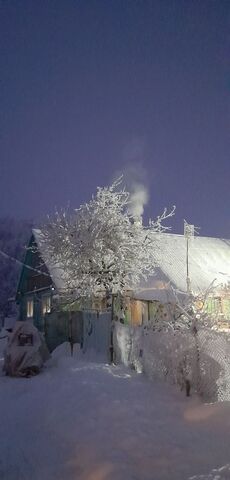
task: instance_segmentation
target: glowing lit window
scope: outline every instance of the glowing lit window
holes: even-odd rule
[[[34,304],[32,299],[28,300],[27,301],[27,318],[32,318],[33,316],[34,308]]]
[[[51,311],[51,298],[50,296],[46,296],[42,298],[42,314],[45,315],[46,313],[50,313]]]

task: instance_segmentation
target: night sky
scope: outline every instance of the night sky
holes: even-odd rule
[[[117,172],[137,169],[142,181],[146,182],[150,197],[144,218],[154,217],[166,206],[177,205],[176,219],[171,223],[175,232],[182,233],[184,219],[201,227],[200,234],[230,238],[229,198],[230,194],[230,67],[230,0],[82,0],[0,0],[0,216],[7,215],[38,220],[56,207],[71,205],[76,207],[88,200],[97,187],[111,183]]]

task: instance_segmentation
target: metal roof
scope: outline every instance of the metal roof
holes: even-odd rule
[[[186,292],[187,288],[186,278],[187,276],[186,265],[187,249],[186,240],[183,235],[168,233],[155,234],[153,243],[153,247],[156,251],[155,256],[158,267],[154,276],[150,276],[147,281],[143,281],[135,292],[135,297],[145,299],[162,299],[162,295],[166,301],[165,292],[168,283],[182,292]],[[225,285],[230,283],[230,240],[207,237],[196,236],[188,240],[188,268],[192,291],[197,292],[207,289],[214,280],[216,285]],[[43,257],[52,279],[58,290],[65,290],[65,274],[60,265],[47,261]],[[33,235],[42,256],[44,250],[41,230],[33,229]]]
[[[188,269],[191,286],[192,291],[196,293],[206,290],[215,279],[215,285],[227,285],[230,281],[230,240],[215,238],[198,236],[188,240]],[[163,295],[165,300],[165,288],[169,282],[174,287],[183,292],[187,292],[187,285],[186,281],[187,275],[187,243],[184,236],[170,233],[164,233],[155,241],[156,249],[156,259],[159,266],[156,270],[156,275],[148,278],[147,282],[143,282],[137,292],[138,298],[149,299],[153,299]]]

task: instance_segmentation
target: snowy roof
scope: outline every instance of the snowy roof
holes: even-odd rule
[[[144,299],[158,299],[166,301],[167,291],[166,287],[169,282],[176,288],[182,292],[186,292],[187,286],[186,279],[187,273],[186,257],[187,253],[186,238],[182,235],[165,233],[160,235],[156,242],[156,259],[159,266],[156,270],[156,275],[150,277],[146,282],[142,282],[140,288],[136,291],[135,296]],[[230,282],[230,240],[199,236],[189,239],[188,252],[188,268],[192,291],[197,292],[207,289],[215,279],[215,285],[224,285]]]
[[[44,254],[44,238],[40,229],[32,229],[32,231],[33,235],[41,256],[46,265],[52,280],[56,287],[58,291],[66,290],[65,289],[65,274],[63,268],[61,268],[60,264],[54,262],[50,259],[47,259],[47,255]]]
[[[167,233],[155,234],[154,248],[156,249],[156,261],[159,266],[156,270],[156,274],[149,277],[147,281],[142,281],[139,288],[134,293],[135,298],[150,300],[157,299],[163,301],[169,300],[167,285],[170,284],[182,292],[186,292],[187,286],[186,279],[187,275],[186,268],[186,238],[182,235]],[[188,254],[188,268],[192,291],[197,292],[207,289],[215,279],[215,286],[230,283],[230,240],[216,238],[196,236],[196,237],[189,239]],[[45,262],[57,290],[65,290],[65,274],[59,263],[54,263],[43,256],[44,246],[44,242],[41,230],[33,229],[33,234],[42,257]]]

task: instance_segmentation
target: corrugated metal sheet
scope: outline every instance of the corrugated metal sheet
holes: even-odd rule
[[[82,312],[83,322],[83,353],[85,353],[92,350],[99,354],[103,357],[105,361],[109,361],[110,357],[110,350],[109,350],[111,338],[111,312],[106,312],[98,314],[88,311]]]

